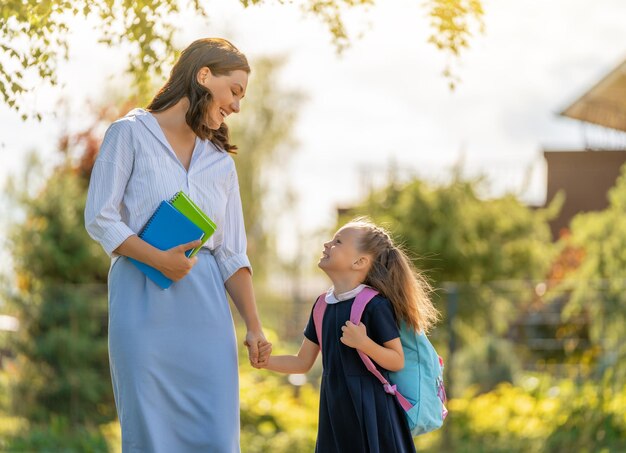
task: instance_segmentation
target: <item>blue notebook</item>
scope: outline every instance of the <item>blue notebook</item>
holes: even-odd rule
[[[138,236],[153,246],[161,250],[167,250],[176,246],[196,240],[201,239],[205,233],[190,220],[167,201],[163,201],[141,231]],[[146,264],[131,258],[129,258],[146,276],[163,289],[169,288],[173,282],[158,270]],[[188,257],[193,250],[191,249],[185,253]]]

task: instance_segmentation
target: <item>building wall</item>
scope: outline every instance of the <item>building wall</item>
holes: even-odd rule
[[[550,203],[558,191],[563,190],[566,198],[559,216],[550,223],[553,238],[557,239],[562,229],[568,227],[571,220],[577,213],[604,210],[608,205],[608,191],[614,186],[622,165],[626,162],[626,151],[615,150],[605,151],[545,151],[544,154],[548,167],[547,196],[546,201]]]

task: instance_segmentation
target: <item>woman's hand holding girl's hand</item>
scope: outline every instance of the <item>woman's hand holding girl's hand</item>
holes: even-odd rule
[[[202,243],[199,239],[161,252],[157,269],[162,272],[165,276],[174,281],[179,281],[188,274],[197,262],[198,258],[194,256],[193,258],[189,258],[184,254],[188,250],[197,247]]]
[[[349,319],[345,325],[341,327],[342,335],[340,341],[347,346],[357,349],[363,349],[369,339],[366,332],[366,328],[363,323],[359,323],[359,325],[355,325]]]
[[[244,344],[248,349],[250,364],[256,368],[266,367],[271,353],[271,343],[269,343],[262,332],[258,332],[248,331],[245,339]]]
[[[271,353],[272,349],[272,344],[268,342],[259,346],[259,356],[257,364],[252,366],[259,369],[267,367]]]

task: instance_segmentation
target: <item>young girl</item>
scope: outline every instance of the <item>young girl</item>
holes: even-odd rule
[[[357,219],[342,227],[330,242],[325,243],[323,254],[318,265],[330,278],[333,284],[325,296],[327,306],[322,325],[322,342],[323,374],[321,388],[318,436],[316,448],[317,453],[374,453],[415,452],[414,444],[403,410],[394,396],[385,393],[382,385],[365,366],[357,353],[356,348],[368,355],[377,365],[380,372],[388,379],[388,371],[398,371],[404,367],[404,357],[399,336],[398,322],[403,321],[417,330],[427,331],[436,321],[438,314],[429,298],[430,287],[423,277],[415,271],[406,255],[395,245],[386,231],[366,220]],[[319,352],[319,345],[312,313],[298,355],[272,356],[260,366],[283,373],[305,373],[311,368]],[[351,308],[356,296],[367,284],[381,293],[367,305],[359,325],[352,324],[349,320]]]

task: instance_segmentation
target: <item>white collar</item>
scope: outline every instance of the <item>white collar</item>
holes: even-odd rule
[[[334,286],[331,286],[327,292],[325,298],[326,304],[333,304],[356,297],[367,285],[361,284],[355,288],[349,291],[339,294],[335,296],[334,291]]]

